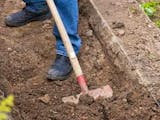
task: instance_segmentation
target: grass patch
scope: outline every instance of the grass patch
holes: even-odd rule
[[[150,1],[148,2],[142,3],[141,6],[145,12],[149,17],[157,26],[158,27],[160,28],[160,1]]]

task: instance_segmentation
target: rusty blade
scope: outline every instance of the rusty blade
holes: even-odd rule
[[[113,92],[110,86],[108,85],[104,86],[103,87],[92,90],[91,89],[88,93],[88,95],[94,98],[94,100],[95,100],[99,98],[105,98],[103,99],[108,98],[109,98],[113,96]],[[71,103],[78,104],[79,103],[79,99],[81,95],[84,95],[81,93],[75,96],[73,96],[63,97],[62,100],[64,103]]]

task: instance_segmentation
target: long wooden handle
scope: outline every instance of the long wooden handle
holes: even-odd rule
[[[81,86],[82,92],[86,92],[84,93],[88,92],[88,88],[86,84],[85,77],[84,79],[83,73],[78,60],[73,48],[72,43],[71,45],[70,39],[67,33],[63,23],[57,9],[55,4],[54,1],[55,0],[46,0],[51,12],[57,26],[62,39],[65,47],[67,51],[67,53],[70,59],[73,69],[75,73],[80,86]]]

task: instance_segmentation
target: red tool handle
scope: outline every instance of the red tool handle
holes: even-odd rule
[[[86,79],[85,79],[84,75],[81,75],[77,77],[77,80],[81,88],[83,94],[84,92],[84,94],[88,93],[88,88],[86,83]]]

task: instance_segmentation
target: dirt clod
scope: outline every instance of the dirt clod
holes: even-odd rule
[[[120,28],[124,28],[125,26],[126,25],[122,22],[114,21],[116,22],[112,22],[112,27],[113,29]]]
[[[93,36],[93,30],[89,30],[86,32],[86,36],[89,37]]]
[[[80,98],[80,103],[90,105],[94,102],[94,98],[89,96],[90,95],[82,95]]]
[[[39,100],[44,103],[46,103],[46,104],[50,102],[50,96],[47,94],[43,96],[38,98],[38,100]]]
[[[12,93],[12,89],[11,85],[8,80],[7,81],[4,77],[0,77],[0,96],[3,95],[1,96],[6,96]]]

